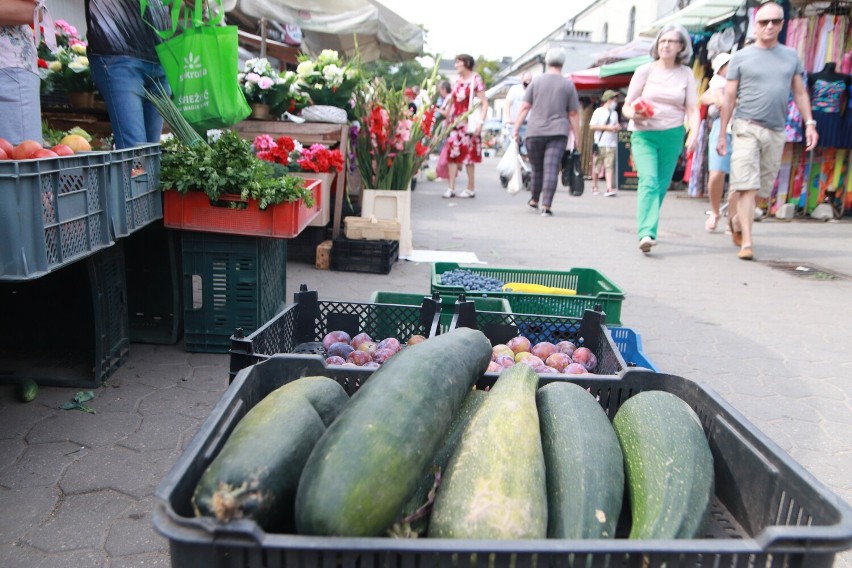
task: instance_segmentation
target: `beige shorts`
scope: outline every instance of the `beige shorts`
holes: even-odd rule
[[[607,170],[612,170],[614,166],[615,154],[615,148],[611,147],[599,147],[598,152],[595,157],[593,165],[594,171],[599,171],[602,165]]]
[[[746,120],[734,119],[732,127],[732,146],[729,190],[736,191],[758,190],[758,195],[762,197],[770,196],[781,165],[781,159],[786,139],[786,132],[772,130]]]

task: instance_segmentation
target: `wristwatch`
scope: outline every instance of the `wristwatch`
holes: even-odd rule
[[[811,119],[804,122],[805,126],[815,126],[817,125],[817,121],[813,119]]]

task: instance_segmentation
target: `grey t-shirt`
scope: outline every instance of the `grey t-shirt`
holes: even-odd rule
[[[794,75],[804,73],[804,67],[795,50],[778,43],[775,47],[767,49],[751,45],[735,53],[728,64],[727,80],[739,80],[736,104],[733,117],[738,119],[753,120],[772,130],[783,130],[786,122],[787,105]]]
[[[572,81],[559,74],[553,73],[545,73],[535,78],[527,88],[523,100],[532,105],[528,117],[526,137],[568,135],[570,128],[568,113],[572,111],[578,111],[580,107],[579,98],[576,88]]]

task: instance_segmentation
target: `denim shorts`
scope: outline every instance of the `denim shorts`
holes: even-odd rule
[[[38,75],[30,70],[19,68],[0,68],[0,118],[0,137],[4,138],[16,145],[25,140],[31,140],[42,141],[41,109],[40,104],[40,79]]]

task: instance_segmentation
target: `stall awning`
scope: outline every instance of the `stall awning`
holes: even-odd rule
[[[603,65],[600,68],[599,76],[603,78],[615,75],[618,75],[628,73],[632,74],[639,66],[649,62],[652,60],[651,55],[642,55],[635,57]]]
[[[745,4],[745,0],[696,0],[679,11],[656,20],[639,33],[644,34],[655,34],[664,26],[668,24],[679,24],[692,31],[720,22],[732,16],[739,8]]]

